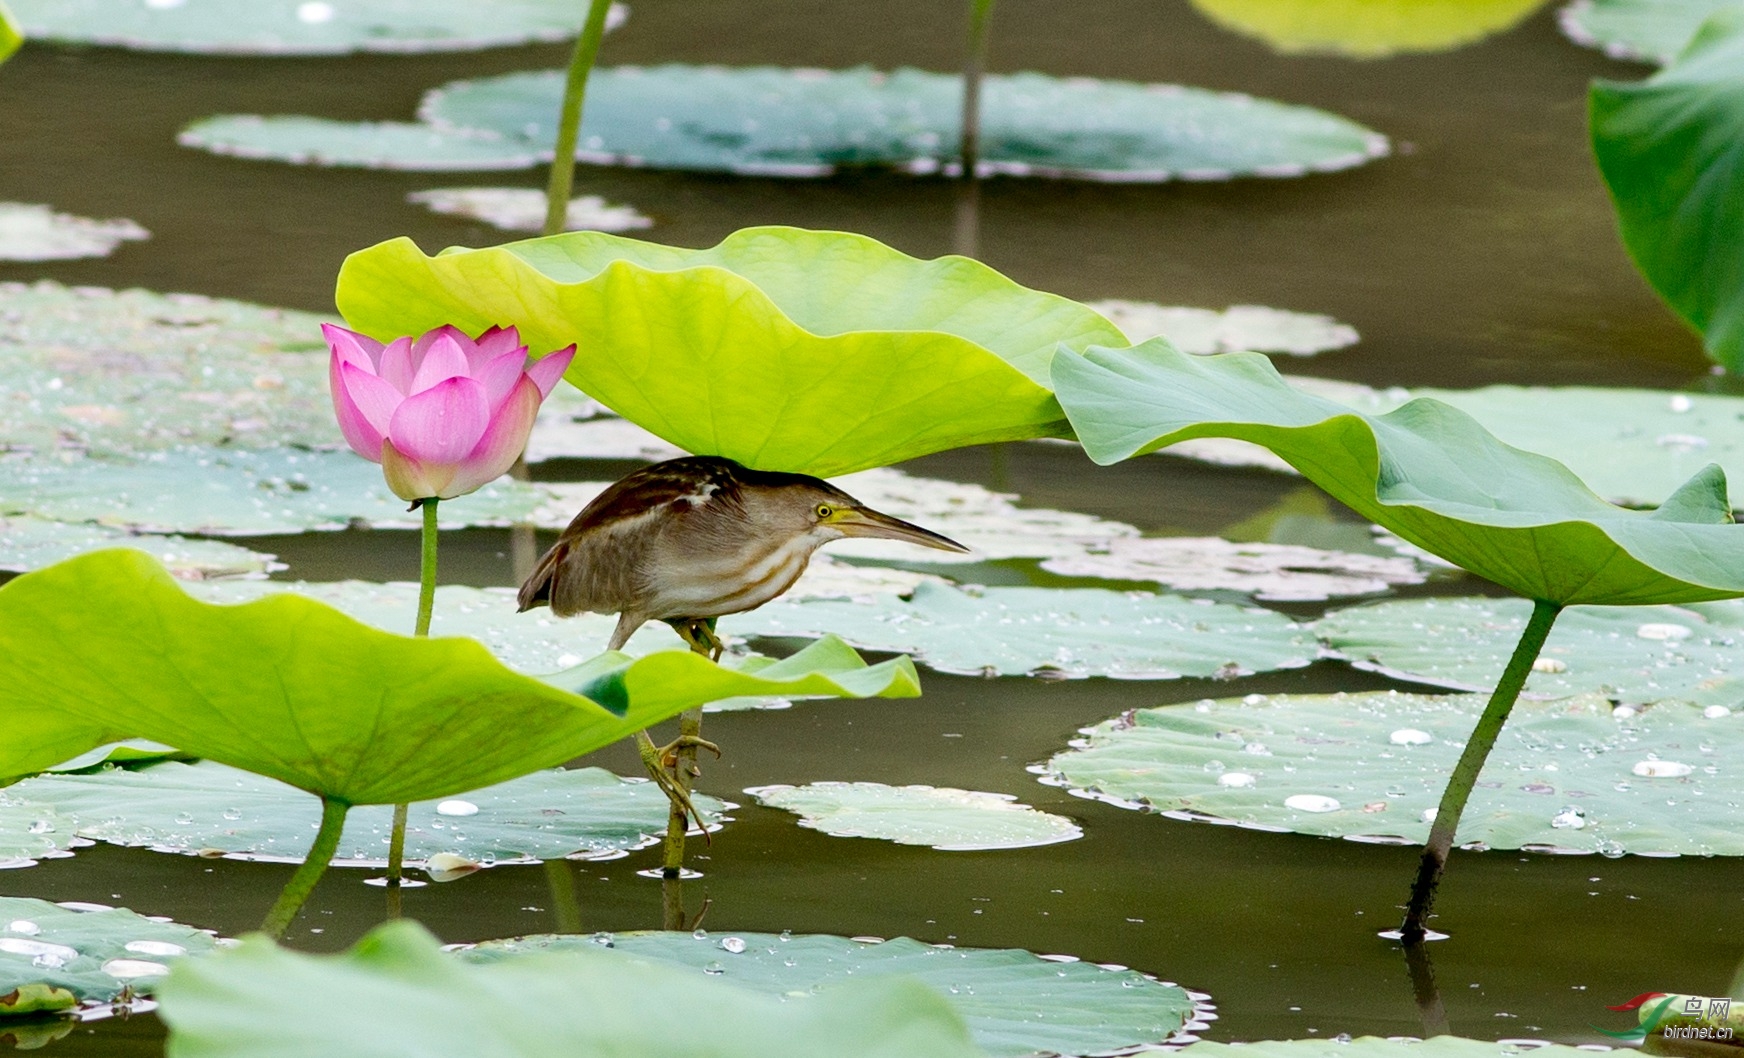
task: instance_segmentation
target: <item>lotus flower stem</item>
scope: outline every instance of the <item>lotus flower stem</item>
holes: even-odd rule
[[[427,636],[431,622],[437,577],[438,539],[438,498],[420,500],[422,512],[420,591],[414,632],[414,636]],[[398,917],[399,890],[403,872],[404,847],[408,820],[409,804],[394,805],[387,868],[390,917]]]
[[[575,164],[575,155],[585,98],[586,83],[599,51],[612,0],[592,0],[569,67],[560,111],[554,157],[549,179],[547,212],[543,230],[544,235],[560,234],[565,230]]]
[[[960,172],[953,242],[954,251],[965,256],[975,256],[978,251],[979,211],[979,163],[981,81],[987,59],[988,43],[987,30],[995,0],[970,0],[970,22],[963,78],[963,101],[960,134]]]
[[[1518,643],[1484,711],[1465,746],[1442,796],[1421,860],[1399,936],[1408,945],[1420,943],[1428,936],[1425,924],[1463,812],[1475,783],[1516,701],[1562,608],[1560,604],[1539,599]]]
[[[349,805],[330,798],[324,798],[321,822],[310,851],[284,888],[262,924],[261,930],[276,939],[281,938],[327,869],[337,850]]]

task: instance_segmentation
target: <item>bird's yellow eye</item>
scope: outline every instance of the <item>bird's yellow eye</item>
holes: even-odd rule
[[[820,520],[826,520],[832,516],[834,512],[834,508],[827,504],[819,504],[815,509],[815,513]]]

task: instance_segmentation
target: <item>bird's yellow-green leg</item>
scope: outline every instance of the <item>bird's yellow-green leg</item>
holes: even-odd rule
[[[649,775],[668,797],[671,804],[672,813],[669,817],[668,841],[670,842],[671,826],[675,820],[679,828],[680,840],[687,829],[689,819],[696,819],[699,826],[704,826],[702,817],[689,797],[688,777],[668,762],[673,760],[672,746],[661,748],[654,745],[646,730],[637,732],[635,737],[639,755]]]
[[[642,748],[645,764],[651,751],[659,771],[662,785],[672,803],[665,840],[662,873],[670,879],[681,875],[689,821],[693,819],[702,830],[706,845],[712,843],[706,824],[688,797],[692,780],[701,774],[696,762],[697,749],[707,749],[718,758],[721,754],[719,747],[701,737],[702,709],[693,707],[680,715],[680,736],[667,746],[654,749],[650,741]],[[725,646],[714,632],[715,619],[669,620],[670,625],[694,652],[717,662]]]

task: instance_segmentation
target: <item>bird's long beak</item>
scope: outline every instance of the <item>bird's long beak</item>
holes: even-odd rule
[[[833,524],[849,537],[878,538],[908,542],[939,550],[968,553],[970,549],[944,536],[913,524],[865,507],[841,508]]]

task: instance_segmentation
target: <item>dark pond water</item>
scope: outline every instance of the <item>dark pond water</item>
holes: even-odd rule
[[[1291,368],[1375,384],[1473,385],[1501,381],[1682,387],[1706,373],[1696,342],[1656,301],[1623,257],[1584,139],[1584,89],[1590,78],[1643,73],[1566,43],[1545,11],[1515,32],[1454,54],[1371,63],[1281,58],[1205,23],[1181,0],[1003,1],[994,33],[993,67],[1198,84],[1324,106],[1394,136],[1400,153],[1356,172],[1288,181],[1127,188],[1000,179],[985,190],[983,257],[1024,283],[1079,298],[1127,297],[1183,304],[1257,303],[1332,314],[1360,328],[1363,344]],[[949,854],[817,835],[783,813],[749,806],[695,861],[707,876],[686,889],[712,930],[825,931],[1028,948],[1126,964],[1214,994],[1213,1039],[1424,1033],[1400,951],[1374,934],[1396,923],[1415,852],[1164,820],[1066,796],[1025,772],[1083,727],[1127,708],[1249,692],[1358,690],[1386,681],[1324,664],[1235,683],[982,680],[927,674],[921,701],[804,704],[784,712],[712,716],[707,725],[728,755],[708,768],[701,788],[729,797],[747,785],[827,779],[914,782],[1005,792],[1084,822],[1084,840],[1030,851]],[[561,64],[564,47],[425,57],[252,61],[30,48],[0,71],[0,196],[91,216],[129,215],[155,234],[103,261],[0,266],[0,277],[200,292],[325,311],[342,255],[382,238],[408,233],[426,248],[499,241],[495,231],[405,205],[406,192],[477,177],[319,171],[222,159],[173,146],[180,125],[213,112],[296,112],[351,118],[405,118],[424,88],[449,79]],[[1602,1042],[1589,1023],[1617,1024],[1602,1007],[1649,989],[1721,993],[1743,953],[1744,890],[1733,862],[1457,853],[1438,908],[1452,939],[1431,947],[1450,1028],[1461,1035]],[[607,40],[604,60],[952,67],[959,5],[900,0],[855,5],[806,0],[641,0],[629,25]],[[577,189],[632,203],[659,220],[652,238],[700,246],[751,223],[858,229],[920,256],[948,250],[952,195],[945,183],[872,173],[812,183],[584,169]],[[1219,532],[1301,487],[1291,480],[1154,459],[1097,471],[1068,448],[1023,447],[932,456],[910,469],[1019,491],[1028,503],[1089,511],[1161,532]],[[2,877],[7,893],[114,903],[235,934],[256,925],[289,868],[100,847]],[[506,867],[407,894],[407,910],[453,942],[554,929],[552,874],[539,867]],[[417,566],[412,536],[377,532],[260,541],[305,578],[411,578]],[[569,869],[586,930],[658,927],[661,887],[635,873],[657,861],[653,852]],[[382,917],[382,896],[354,871],[332,872],[289,938],[310,950],[342,948]],[[506,533],[478,531],[445,539],[446,581],[510,584]],[[85,1027],[53,1047],[62,1053],[154,1053],[162,1044],[155,1018]],[[622,469],[571,462],[542,472],[597,479]],[[635,755],[619,746],[595,761],[634,775]],[[499,181],[538,186],[541,173]]]

